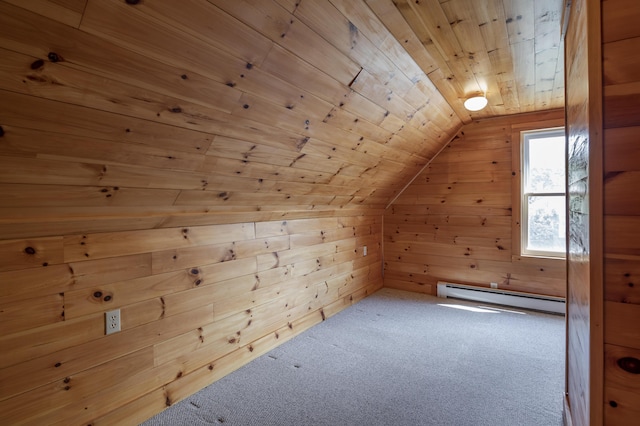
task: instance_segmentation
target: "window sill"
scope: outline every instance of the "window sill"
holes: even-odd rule
[[[566,260],[566,255],[562,254],[563,255],[554,255],[543,253],[539,254],[535,253],[524,253],[519,256],[520,258],[529,259],[536,259],[557,260]]]

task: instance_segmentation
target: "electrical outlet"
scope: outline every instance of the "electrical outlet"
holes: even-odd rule
[[[493,289],[497,289],[498,287],[498,283],[494,282],[492,282],[491,281],[490,286]]]
[[[120,312],[119,308],[114,310],[105,312],[105,334],[107,335],[121,331],[121,323]]]
[[[363,256],[367,256],[367,246],[363,246]]]

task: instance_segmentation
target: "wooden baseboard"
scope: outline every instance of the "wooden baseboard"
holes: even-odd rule
[[[570,406],[569,403],[568,396],[565,392],[563,400],[563,422],[564,426],[573,426],[573,425]]]

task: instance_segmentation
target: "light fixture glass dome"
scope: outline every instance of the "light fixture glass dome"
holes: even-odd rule
[[[486,106],[488,102],[487,98],[484,96],[476,96],[468,99],[464,102],[464,106],[467,110],[472,111],[479,111],[486,107]]]

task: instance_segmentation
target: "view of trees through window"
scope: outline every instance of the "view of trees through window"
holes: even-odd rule
[[[564,129],[559,129],[551,131],[525,133],[523,157],[524,161],[523,204],[523,254],[533,254],[563,256],[566,250],[565,185],[565,152]]]

